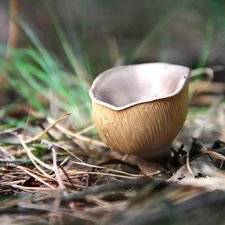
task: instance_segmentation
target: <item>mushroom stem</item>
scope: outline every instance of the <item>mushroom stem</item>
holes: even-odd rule
[[[149,176],[154,174],[165,169],[166,166],[168,161],[170,161],[171,158],[170,147],[167,148],[157,152],[157,154],[153,154],[147,157],[137,158],[137,160],[139,164],[141,170],[145,175]]]
[[[156,151],[158,152],[153,152],[153,153],[149,155],[144,157],[139,157],[142,159],[150,162],[153,161],[151,162],[161,163],[167,161],[170,157],[170,147],[166,148]]]
[[[170,159],[170,148],[168,148],[162,150],[160,155],[158,154],[154,155],[150,155],[152,156],[145,158],[147,157],[139,158],[137,156],[137,160],[139,164],[139,166],[142,172],[143,173],[147,176],[149,176],[153,175],[158,172],[164,171],[166,168],[167,163]]]

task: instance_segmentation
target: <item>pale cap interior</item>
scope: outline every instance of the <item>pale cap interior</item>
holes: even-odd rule
[[[183,88],[185,86],[190,75],[190,69],[183,66],[164,63],[147,63],[145,64],[133,65],[116,67],[108,70],[102,73],[97,77],[93,83],[89,93],[92,101],[108,107],[115,110],[121,110],[132,106],[138,104],[142,103],[170,97],[175,95],[179,93]]]

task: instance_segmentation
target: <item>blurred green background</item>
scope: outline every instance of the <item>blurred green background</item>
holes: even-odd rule
[[[59,20],[68,39],[75,52],[82,60],[82,56],[90,61],[94,74],[98,73],[112,66],[120,60],[125,63],[134,63],[154,61],[163,61],[195,67],[202,63],[206,48],[211,48],[206,60],[207,65],[223,64],[225,60],[224,50],[225,18],[225,6],[223,1],[216,0],[212,1],[200,0],[196,1],[190,0],[170,0],[166,1],[158,0],[106,0],[63,0],[47,1],[23,0],[18,2],[20,3],[20,15],[29,25],[35,32],[51,53],[52,52],[56,53],[64,63],[68,63],[60,56],[61,48],[53,24],[46,6],[49,5],[49,7]],[[0,22],[1,20],[0,39],[1,43],[7,43],[8,16],[9,0],[1,0],[0,7]],[[20,44],[26,47],[27,43],[22,36]]]

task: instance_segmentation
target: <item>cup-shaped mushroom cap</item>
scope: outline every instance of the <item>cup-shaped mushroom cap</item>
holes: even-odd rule
[[[97,77],[93,83],[89,93],[92,100],[93,108],[93,114],[95,125],[101,139],[110,147],[123,153],[134,155],[141,157],[149,157],[166,148],[170,145],[179,132],[185,122],[188,106],[188,88],[187,81],[190,75],[190,69],[186,67],[163,63],[150,63],[146,64],[123,66],[110,69],[104,72]]]

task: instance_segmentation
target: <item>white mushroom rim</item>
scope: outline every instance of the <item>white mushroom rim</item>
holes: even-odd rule
[[[94,81],[90,90],[89,93],[92,100],[94,102],[112,109],[117,111],[122,110],[141,103],[151,102],[156,100],[168,98],[177,94],[181,92],[181,91],[186,85],[190,76],[190,69],[187,67],[165,63],[145,63],[147,64],[130,65],[117,67],[107,70],[99,75]]]

